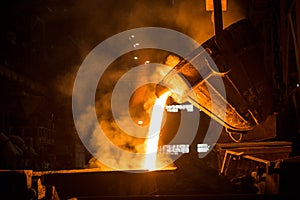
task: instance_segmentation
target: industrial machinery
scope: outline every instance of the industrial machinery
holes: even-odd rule
[[[212,173],[206,164],[206,160],[201,160],[196,154],[184,155],[180,161],[177,169],[168,170],[144,171],[129,173],[122,171],[101,171],[101,169],[83,169],[48,171],[40,171],[22,170],[18,171],[0,170],[0,179],[0,183],[2,194],[11,196],[16,199],[121,199],[203,199],[199,194],[213,193],[220,196],[205,196],[204,199],[290,199],[297,189],[294,184],[292,189],[288,188],[290,180],[300,177],[299,173],[291,175],[288,169],[299,167],[299,161],[295,164],[294,160],[288,158],[291,151],[291,142],[271,142],[229,143],[217,144],[212,152],[216,163],[212,163],[219,173]],[[227,132],[245,134],[264,122],[271,111],[272,103],[272,93],[269,78],[264,68],[261,41],[249,19],[242,19],[223,29],[222,21],[221,0],[214,0],[215,35],[180,61],[156,86],[156,93],[158,97],[169,90],[174,101],[178,103],[190,102],[210,117],[225,127]],[[266,187],[262,184],[274,183],[271,193],[283,192],[282,196],[244,196],[232,195],[236,190],[230,186],[238,181],[242,182],[239,187],[240,194],[247,193],[255,194],[259,192],[264,193]],[[278,188],[278,176],[281,172],[280,188]],[[253,189],[255,184],[262,189],[257,190]],[[215,190],[209,190],[212,184]],[[265,181],[272,178],[273,182]]]
[[[218,32],[218,35],[212,37],[191,53],[188,57],[181,60],[164,78],[157,86],[156,93],[158,97],[167,90],[171,90],[171,96],[177,103],[189,102],[207,114],[225,127],[227,131],[242,132],[246,132],[253,129],[257,125],[264,121],[271,110],[272,102],[272,93],[270,85],[270,79],[266,74],[263,62],[261,43],[255,29],[247,19],[243,19]]]

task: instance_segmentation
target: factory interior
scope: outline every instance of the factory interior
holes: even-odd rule
[[[5,0],[0,3],[0,120],[0,199],[32,200],[151,199],[189,199],[193,200],[244,199],[298,199],[300,195],[299,185],[300,169],[300,1],[294,0],[83,0]]]

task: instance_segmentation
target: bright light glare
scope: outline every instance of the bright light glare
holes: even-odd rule
[[[167,92],[157,99],[156,100],[152,110],[152,113],[149,128],[147,142],[146,151],[145,168],[150,170],[154,170],[156,167],[156,161],[158,144],[160,131],[163,117],[164,106],[165,106],[169,93]]]
[[[136,43],[132,46],[135,48],[136,48],[141,44],[137,43]]]

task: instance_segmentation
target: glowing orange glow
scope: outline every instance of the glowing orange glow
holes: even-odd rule
[[[146,149],[145,168],[150,170],[154,170],[156,167],[156,161],[158,144],[161,127],[163,116],[164,107],[169,93],[167,92],[157,99],[156,100],[152,110],[151,118],[148,132],[148,136],[147,140]]]
[[[214,10],[213,7],[213,0],[206,0],[206,11],[213,11]],[[223,11],[227,11],[227,0],[221,0],[222,10]]]

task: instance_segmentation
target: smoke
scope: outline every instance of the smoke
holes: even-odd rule
[[[205,10],[205,1],[198,1],[196,0],[186,1],[178,1],[178,13],[175,17],[176,22],[176,26],[180,27],[180,30],[196,40],[197,42],[201,44],[210,38],[214,35],[213,12]],[[247,11],[244,5],[245,3],[249,4],[249,1],[239,0],[228,0],[227,5],[227,10],[222,12],[223,18],[223,27],[225,28],[241,19],[245,18],[247,14]]]
[[[68,25],[72,29],[66,39],[71,41],[81,53],[81,62],[91,50],[105,39],[113,35],[132,28],[149,26],[164,27],[176,30],[188,35],[200,44],[207,40],[214,35],[214,27],[211,19],[212,11],[205,11],[205,0],[183,0],[157,1],[141,0],[137,1],[133,0],[101,1],[82,1],[76,0],[68,10],[69,14]],[[225,27],[247,16],[249,1],[243,0],[228,0],[228,7],[227,11],[223,11],[223,23]],[[65,75],[62,73],[56,77],[56,85],[59,91],[68,96],[71,96],[73,84],[79,65],[70,67]],[[110,75],[115,76],[114,73]]]
[[[224,11],[223,14],[223,24],[224,28],[225,28],[234,23],[249,16],[249,13],[251,1],[243,0],[228,0],[228,7],[227,11]]]
[[[77,71],[79,67],[77,65],[76,67],[70,68],[68,72],[57,75],[53,83],[53,86],[54,84],[56,90],[59,94],[59,96],[67,97],[71,97],[72,95],[73,90],[73,86],[76,76]]]
[[[132,0],[104,1],[81,1],[77,0],[69,9],[70,17],[70,26],[73,29],[69,36],[72,41],[81,52],[82,61],[90,50],[107,38],[113,35],[132,28],[152,26],[170,28],[181,32],[196,40],[200,44],[214,35],[214,28],[211,19],[211,12],[205,10],[205,0],[200,0],[154,1],[144,0],[136,1]],[[98,119],[98,123],[93,125],[89,124],[91,116],[86,113],[79,117],[84,122],[79,125],[80,132],[92,132],[92,137],[89,142],[94,148],[99,150],[93,154],[107,160],[109,165],[115,166],[119,169],[130,169],[139,165],[136,163],[143,163],[141,157],[137,158],[134,153],[145,153],[145,139],[134,137],[140,134],[135,130],[129,129],[130,134],[123,131],[116,123],[111,111],[111,96],[115,85],[120,78],[124,74],[130,69],[140,63],[131,63],[126,59],[119,58],[117,63],[108,68],[99,82],[96,97],[96,111]],[[68,97],[72,97],[73,85],[79,65],[77,66],[72,66],[67,73],[58,75],[55,80],[55,84],[58,92],[63,96]],[[241,5],[241,1],[235,0],[228,0],[228,10],[223,13],[224,27],[229,25],[240,19],[245,17],[245,10]],[[167,65],[173,66],[178,62],[178,58],[173,55],[168,57],[165,53],[154,51],[147,51],[141,53],[139,57],[149,58],[161,63],[166,62]],[[147,96],[142,108],[136,106],[137,113],[145,112],[150,115],[151,110],[151,106],[154,102],[154,88],[148,87],[150,96]],[[128,123],[133,123],[133,119],[125,113],[120,112],[118,118],[118,123],[124,126]],[[165,72],[149,70],[149,73],[137,78],[150,79]],[[107,169],[107,164],[101,163],[93,158],[88,165],[89,167],[94,166],[100,166],[104,169]],[[113,149],[106,143],[106,139],[125,152],[132,152],[129,157],[127,153],[123,154]],[[105,138],[95,130],[90,130],[86,127],[97,127],[101,127],[105,133]]]
[[[120,77],[128,71],[128,57],[132,59],[131,55],[120,58],[107,69],[100,80],[98,89],[99,93],[96,94],[96,111],[98,118],[99,124],[105,135],[105,139],[103,135],[99,134],[99,130],[95,129],[92,135],[91,144],[96,151],[94,155],[100,158],[97,162],[97,166],[101,166],[102,163],[99,160],[104,160],[106,161],[105,165],[112,166],[117,170],[143,169],[145,160],[145,153],[147,142],[145,139],[148,133],[148,125],[143,130],[138,126],[130,126],[138,121],[134,121],[134,117],[140,117],[140,115],[134,116],[129,116],[126,110],[122,110],[118,109],[118,105],[115,105],[114,109],[118,110],[118,115],[114,117],[112,116],[111,99],[115,84],[119,81]],[[133,95],[134,99],[130,102],[124,102],[124,104],[128,104],[128,110],[130,107],[129,103],[136,112],[149,117],[155,100],[156,100],[155,91],[155,87],[152,85],[147,85],[143,89],[139,90]],[[144,73],[140,73],[140,77],[132,77],[132,84],[139,79],[141,79],[145,82],[150,82],[154,79],[158,79],[166,74],[168,70],[161,70],[149,67]],[[150,50],[146,50],[145,52],[139,52],[139,56],[145,54],[149,56]],[[139,108],[138,104],[139,100],[142,104]],[[118,94],[121,99],[123,94]],[[141,120],[145,123],[146,123],[146,120]]]

